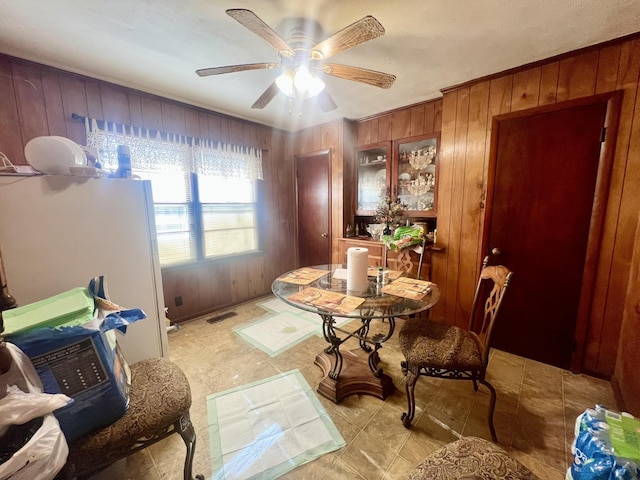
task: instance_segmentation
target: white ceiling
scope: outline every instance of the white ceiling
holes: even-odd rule
[[[256,0],[250,1],[184,0],[0,0],[0,52],[71,71],[249,120],[292,131],[343,117],[355,119],[442,96],[439,89],[572,50],[640,31],[640,0]],[[289,116],[287,98],[281,93],[263,110],[250,109],[253,103],[278,75],[276,70],[247,71],[201,78],[194,73],[196,69],[245,63],[278,62],[275,49],[224,13],[227,8],[248,8],[285,38],[287,32],[278,30],[284,20],[290,17],[309,17],[320,23],[327,37],[368,14],[377,18],[386,30],[385,35],[333,56],[330,61],[395,74],[398,78],[388,90],[346,80],[325,76],[328,91],[339,106],[336,110],[324,114],[314,101],[307,101],[302,116]]]

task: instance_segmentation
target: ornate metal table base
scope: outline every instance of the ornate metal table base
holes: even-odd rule
[[[383,373],[380,363],[379,351],[384,343],[390,339],[394,333],[396,316],[405,317],[431,308],[439,300],[439,291],[434,284],[429,292],[419,300],[385,293],[373,277],[368,278],[367,290],[353,295],[363,299],[347,309],[341,308],[341,302],[351,294],[346,288],[345,265],[336,264],[305,267],[314,270],[319,270],[320,276],[310,283],[302,284],[292,280],[294,271],[281,275],[272,284],[273,293],[286,303],[300,309],[320,315],[323,321],[323,336],[328,345],[315,359],[315,364],[322,369],[324,377],[317,390],[319,394],[336,403],[348,396],[356,394],[370,395],[382,399],[387,398],[395,389],[391,378]],[[314,301],[314,297],[299,294],[308,288],[343,294],[339,301]],[[360,348],[348,351],[346,341],[358,343]],[[340,319],[340,323],[335,320],[334,315]]]
[[[318,387],[317,392],[334,403],[338,403],[347,396],[355,394],[362,394],[371,395],[384,400],[393,392],[395,388],[390,377],[379,370],[374,375],[369,364],[371,355],[376,368],[379,361],[377,352],[369,353],[359,348],[350,351],[340,352],[343,360],[342,368],[337,379],[331,378],[330,374],[336,357],[331,353],[323,352],[317,355],[314,363],[322,369],[324,376]]]

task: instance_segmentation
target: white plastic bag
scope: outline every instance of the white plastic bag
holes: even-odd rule
[[[66,440],[53,413],[49,413],[44,416],[42,425],[28,442],[16,452],[5,462],[0,465],[0,480],[44,480],[53,479],[65,464],[68,454],[68,448]],[[11,344],[5,343],[12,357],[12,362],[8,371],[0,376],[0,391],[4,394],[9,391],[9,385],[15,385],[22,390],[29,393],[42,394],[42,384],[29,358],[18,348]]]
[[[21,425],[35,418],[44,416],[62,407],[67,405],[73,401],[70,397],[62,394],[32,393],[24,392],[14,385],[9,385],[6,392],[6,396],[0,399],[0,439],[11,425]],[[4,388],[0,383],[0,390]],[[0,391],[0,397],[2,396],[2,392]]]
[[[6,462],[0,465],[0,480],[46,480],[53,479],[65,464],[68,453],[68,447],[64,436],[61,431],[57,420],[53,414],[47,414],[42,425],[28,442]]]

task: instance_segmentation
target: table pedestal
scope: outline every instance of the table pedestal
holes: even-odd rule
[[[314,363],[323,370],[324,378],[320,383],[317,390],[319,394],[332,401],[338,403],[347,396],[355,394],[362,394],[371,395],[384,400],[395,390],[391,377],[378,370],[373,374],[369,362],[377,369],[379,358],[377,352],[370,353],[360,349],[355,349],[350,351],[341,351],[343,362],[342,368],[337,379],[330,378],[329,373],[332,368],[335,358],[334,354],[323,352],[317,355]]]

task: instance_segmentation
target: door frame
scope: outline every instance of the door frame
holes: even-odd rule
[[[295,194],[295,239],[295,255],[296,267],[300,266],[299,251],[299,215],[298,200],[299,196],[298,187],[298,160],[310,157],[326,156],[328,164],[328,177],[329,181],[328,186],[327,224],[328,242],[328,257],[331,264],[332,254],[332,172],[332,148],[298,154],[294,155]]]
[[[587,245],[581,290],[574,333],[574,346],[571,358],[571,371],[579,373],[582,369],[588,330],[591,317],[593,297],[608,198],[612,167],[614,159],[623,91],[619,90],[549,105],[497,115],[492,118],[492,128],[487,177],[486,198],[486,207],[484,216],[480,257],[487,255],[491,248],[489,242],[497,159],[500,122],[598,103],[606,103],[604,133],[601,145]]]

